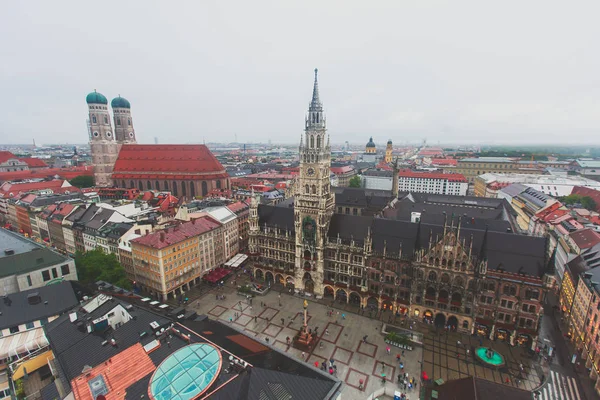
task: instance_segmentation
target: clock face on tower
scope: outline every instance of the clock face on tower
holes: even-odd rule
[[[315,174],[315,170],[312,168],[308,168],[307,172],[308,176],[313,176]]]

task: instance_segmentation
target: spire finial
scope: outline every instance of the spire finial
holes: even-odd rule
[[[322,105],[320,101],[319,95],[318,82],[318,70],[316,67],[314,71],[315,72],[315,76],[313,90],[313,94],[310,106],[310,110],[313,111],[317,111],[322,110]]]

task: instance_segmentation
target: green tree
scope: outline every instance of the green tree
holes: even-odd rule
[[[352,177],[349,182],[349,187],[358,188],[359,188],[362,186],[361,179],[358,175],[356,175]]]
[[[71,185],[72,185],[79,188],[87,188],[95,186],[94,176],[82,175],[80,175],[70,180]]]
[[[590,197],[589,196],[585,196],[581,198],[581,205],[585,208],[592,211],[595,211],[597,206],[596,202]]]
[[[119,263],[114,254],[106,254],[99,249],[82,253],[78,251],[75,255],[75,259],[79,280],[85,284],[92,284],[97,281],[102,280],[110,283],[125,289],[132,289],[132,282],[127,278],[124,268]]]
[[[596,210],[597,205],[595,201],[591,197],[587,196],[583,196],[576,194],[572,194],[561,198],[560,199],[563,203],[567,205],[573,205],[580,204],[584,208],[592,211]]]

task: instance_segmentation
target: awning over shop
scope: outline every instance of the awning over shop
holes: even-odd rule
[[[12,377],[13,381],[16,381],[24,376],[24,371],[26,370],[28,374],[33,372],[48,364],[48,361],[54,359],[54,356],[51,350],[50,350],[39,354],[39,355],[20,364],[14,372]]]
[[[45,347],[49,344],[46,338],[42,326],[28,331],[0,338],[0,361],[12,356],[16,356],[23,353],[30,353]]]
[[[244,262],[249,258],[246,254],[238,253],[238,254],[229,260],[225,265],[227,267],[233,268],[237,268]]]

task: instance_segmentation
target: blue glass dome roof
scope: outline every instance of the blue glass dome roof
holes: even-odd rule
[[[221,369],[222,363],[222,357],[220,352],[215,346],[205,343],[195,343],[182,348],[172,354],[162,362],[152,376],[150,383],[150,394],[154,400],[187,400],[195,398],[208,389],[215,381]]]

